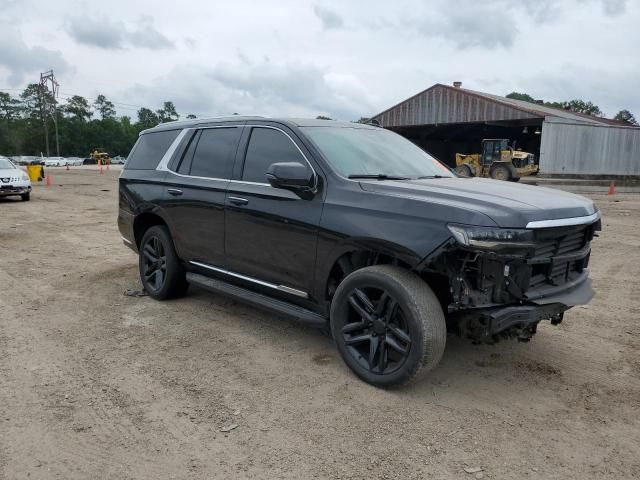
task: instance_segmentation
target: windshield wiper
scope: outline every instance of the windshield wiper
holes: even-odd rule
[[[435,174],[437,175],[421,176],[417,177],[417,179],[432,179],[449,178],[451,177],[447,177],[440,175],[439,175]]]
[[[409,177],[391,175],[383,174],[353,174],[348,176],[349,179],[367,179],[388,180],[409,180]]]

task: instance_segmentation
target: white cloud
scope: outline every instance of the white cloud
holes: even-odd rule
[[[27,80],[31,83],[36,80],[35,74],[54,68],[58,73],[64,73],[70,70],[68,63],[63,57],[61,52],[41,46],[30,46],[26,44],[20,30],[0,21],[0,68],[4,68],[8,73],[6,78],[10,85],[23,85]]]
[[[313,10],[315,14],[321,22],[324,29],[326,30],[335,29],[339,29],[344,27],[344,22],[342,18],[334,11],[324,6],[315,4],[313,7]]]
[[[611,115],[625,107],[640,116],[640,101],[635,88],[640,75],[637,46],[640,42],[640,2],[617,0],[482,0],[431,0],[346,2],[335,0],[281,0],[277,2],[194,0],[186,6],[176,2],[116,0],[101,4],[79,0],[52,3],[44,0],[11,0],[7,8],[0,9],[0,20],[13,30],[0,29],[0,87],[23,86],[37,73],[54,67],[63,92],[93,97],[100,93],[117,102],[159,108],[163,100],[173,100],[181,113],[211,114],[246,113],[313,116],[320,114],[347,120],[374,114],[434,84],[462,80],[465,86],[497,94],[518,90],[546,100],[577,98],[589,99]],[[120,113],[135,115],[135,107],[119,105]]]
[[[121,21],[113,21],[106,17],[94,18],[84,16],[71,18],[67,23],[67,31],[72,38],[82,44],[98,47],[104,49],[121,49],[126,47],[155,49],[172,48],[173,44],[168,38],[154,27],[152,17],[144,15],[130,26]]]

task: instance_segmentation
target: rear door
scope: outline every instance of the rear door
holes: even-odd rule
[[[231,177],[237,148],[243,129],[242,125],[221,125],[194,130],[186,140],[180,155],[170,166],[166,179],[166,192],[164,208],[169,220],[171,230],[179,257],[186,261],[218,266],[224,266],[225,208],[225,193]]]
[[[318,193],[311,198],[303,199],[294,192],[271,187],[266,178],[266,171],[273,162],[298,162],[314,170],[308,159],[309,155],[303,144],[296,141],[295,133],[283,126],[260,124],[245,127],[245,136],[240,148],[239,156],[242,161],[238,162],[233,181],[229,184],[226,199],[226,221],[225,251],[228,270],[277,287],[288,295],[306,297],[311,288],[315,263],[318,229],[323,203],[322,195]]]

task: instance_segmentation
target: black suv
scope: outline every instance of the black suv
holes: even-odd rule
[[[435,367],[443,355],[448,330],[477,341],[492,342],[503,336],[528,341],[542,319],[557,325],[568,308],[589,302],[593,294],[587,270],[591,240],[600,227],[600,213],[591,200],[564,192],[485,179],[456,177],[450,170],[405,138],[379,127],[322,120],[274,119],[235,116],[227,118],[167,123],[141,133],[120,177],[118,224],[125,243],[139,253],[140,276],[149,296],[161,300],[183,295],[190,283],[246,301],[330,330],[344,361],[363,380],[379,386],[398,384]]]

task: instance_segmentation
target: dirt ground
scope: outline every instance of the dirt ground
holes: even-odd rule
[[[640,194],[595,197],[604,215],[604,231],[595,242],[590,265],[597,295],[589,306],[572,309],[558,328],[545,323],[529,344],[505,341],[493,346],[476,346],[451,336],[440,368],[406,388],[390,391],[376,389],[358,380],[341,361],[330,340],[317,332],[271,314],[192,288],[186,298],[169,302],[123,296],[124,290],[140,288],[136,255],[122,244],[116,225],[118,172],[113,169],[101,176],[93,168],[51,169],[53,186],[36,186],[32,201],[0,200],[0,479],[321,478],[640,478]]]

